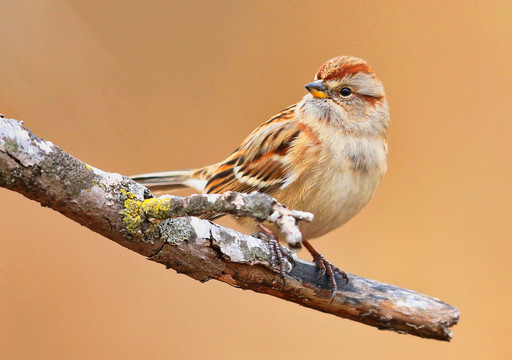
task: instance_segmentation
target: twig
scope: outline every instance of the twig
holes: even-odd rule
[[[284,236],[288,244],[294,247],[300,247],[302,235],[297,225],[299,220],[309,221],[313,221],[313,214],[301,211],[289,209],[268,195],[256,192],[249,194],[228,191],[222,194],[197,194],[187,197],[183,197],[167,195],[157,198],[151,198],[146,200],[141,204],[141,208],[148,217],[163,220],[173,217],[188,216],[199,216],[207,214],[220,214],[225,213],[241,217],[250,217],[258,221],[267,221],[275,224]]]
[[[16,191],[53,209],[128,248],[200,281],[215,279],[238,287],[272,295],[314,309],[384,329],[440,340],[450,340],[452,335],[449,328],[457,323],[460,314],[457,309],[437,299],[408,290],[349,274],[349,284],[342,287],[343,280],[339,279],[340,292],[331,304],[330,282],[324,277],[318,279],[318,270],[314,264],[300,260],[296,260],[296,265],[283,279],[270,265],[271,254],[266,242],[195,217],[180,217],[154,221],[172,216],[204,214],[205,210],[234,213],[262,220],[291,223],[280,227],[295,232],[296,220],[307,219],[309,215],[282,208],[269,196],[258,194],[230,194],[211,197],[199,196],[185,198],[155,199],[147,189],[121,175],[96,169],[78,160],[51,143],[36,137],[16,120],[0,118],[0,186]],[[293,234],[287,239],[300,242],[300,237]]]

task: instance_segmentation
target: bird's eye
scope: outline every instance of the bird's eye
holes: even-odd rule
[[[352,90],[349,88],[345,87],[340,90],[340,95],[343,97],[347,97],[351,95],[352,94]]]

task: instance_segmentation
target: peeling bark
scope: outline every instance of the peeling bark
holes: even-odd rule
[[[214,211],[252,217],[257,220],[273,221],[281,228],[288,242],[301,242],[296,221],[311,219],[310,214],[287,209],[268,196],[256,193],[252,194],[197,195],[185,198],[173,197],[156,199],[146,188],[119,174],[105,172],[85,164],[51,143],[36,137],[18,121],[0,117],[0,186],[16,191],[56,211],[127,248],[200,281],[215,279],[237,287],[267,294],[314,309],[383,329],[434,339],[449,341],[453,335],[449,328],[458,322],[459,310],[437,299],[409,290],[348,274],[349,283],[343,287],[344,279],[339,279],[339,292],[332,302],[329,282],[326,277],[319,278],[318,268],[313,264],[297,258],[295,266],[283,277],[270,264],[271,254],[266,242],[207,221],[184,215],[200,215]]]

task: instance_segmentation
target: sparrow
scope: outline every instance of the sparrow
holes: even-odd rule
[[[328,261],[310,244],[309,240],[319,237],[343,225],[358,213],[372,199],[387,169],[387,148],[386,135],[390,119],[389,110],[382,83],[378,80],[372,68],[362,59],[349,56],[339,56],[326,61],[315,74],[314,81],[304,85],[308,92],[301,101],[286,108],[255,129],[229,157],[219,163],[195,169],[134,175],[132,179],[152,189],[170,189],[180,187],[190,187],[204,193],[219,193],[234,191],[247,193],[256,191],[268,194],[287,207],[313,213],[315,219],[311,222],[301,222],[302,243],[309,251],[318,267],[329,276],[334,298],[337,288],[334,273],[340,273],[348,283],[346,274]],[[272,232],[276,232],[272,225],[268,225]]]

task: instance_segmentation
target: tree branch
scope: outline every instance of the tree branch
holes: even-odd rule
[[[284,278],[270,265],[271,255],[266,242],[201,219],[189,216],[168,218],[170,216],[199,215],[212,211],[253,217],[257,220],[273,220],[284,232],[289,243],[301,242],[295,222],[309,219],[309,214],[286,209],[269,196],[256,193],[252,194],[195,195],[187,198],[172,197],[155,199],[148,189],[119,174],[105,172],[81,162],[50,142],[38,138],[16,120],[0,118],[0,186],[16,191],[57,211],[96,232],[150,259],[200,281],[215,279],[237,287],[271,295],[314,309],[384,329],[428,338],[450,341],[452,334],[449,328],[458,322],[459,310],[437,299],[409,290],[348,274],[349,283],[343,287],[343,279],[338,279],[340,291],[332,302],[329,282],[325,277],[319,278],[319,271],[314,264],[298,259],[295,265]]]

